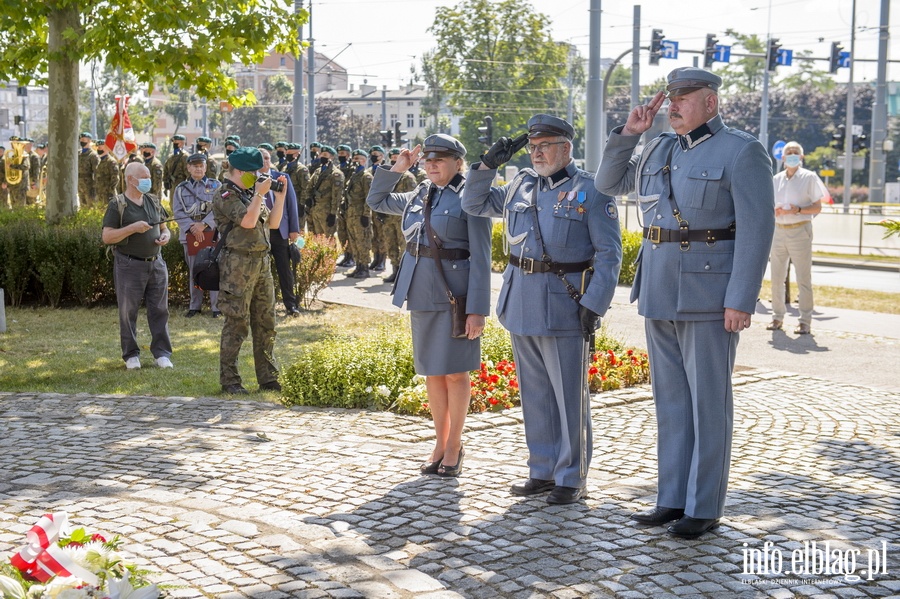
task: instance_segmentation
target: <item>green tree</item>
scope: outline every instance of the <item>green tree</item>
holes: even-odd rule
[[[51,159],[48,163],[47,221],[53,222],[74,213],[77,191],[78,63],[99,60],[133,75],[146,86],[152,86],[159,78],[164,84],[195,90],[198,96],[213,100],[226,97],[237,106],[253,100],[252,94],[238,93],[236,81],[221,67],[232,63],[257,64],[271,50],[299,55],[296,28],[308,18],[305,11],[294,14],[293,3],[286,0],[205,1],[201,10],[187,10],[183,2],[172,0],[141,3],[131,1],[111,2],[104,0],[46,0],[26,4],[7,2],[0,4],[0,80],[16,80],[23,85],[31,82],[49,85],[50,93],[48,117]]]
[[[825,92],[833,90],[837,85],[834,79],[827,70],[820,69],[816,68],[816,61],[811,56],[813,51],[809,50],[802,50],[794,56],[794,61],[799,71],[788,75],[779,81],[779,87],[789,89],[797,89],[803,87],[811,87],[821,92]]]
[[[380,132],[377,123],[360,115],[352,114],[344,109],[339,101],[332,99],[325,99],[316,101],[317,138],[320,142],[335,146],[345,143],[354,148],[367,149],[373,145],[380,143]]]
[[[482,118],[488,114],[494,118],[494,138],[504,135],[517,135],[523,131],[528,118],[537,112],[566,116],[568,94],[564,84],[568,74],[569,45],[553,41],[549,32],[550,19],[519,0],[463,0],[456,7],[437,7],[434,22],[429,31],[435,36],[436,48],[423,58],[423,71],[433,70],[434,79],[452,111],[461,117],[461,141],[473,155],[481,152],[484,146],[477,141]]]
[[[287,138],[287,130],[291,109],[291,102],[294,89],[292,82],[285,75],[275,75],[266,79],[264,92],[260,104],[235,108],[228,118],[228,134],[236,134],[240,136],[242,145],[255,145],[265,142],[273,143]]]
[[[751,92],[761,90],[764,74],[766,67],[766,61],[764,57],[742,57],[715,71],[723,80],[722,89],[729,92]],[[725,33],[737,41],[732,45],[742,48],[745,52],[765,55],[767,50],[766,40],[760,39],[757,34],[746,35],[729,28]]]
[[[97,136],[102,139],[109,130],[109,125],[115,112],[115,96],[124,93],[131,95],[127,108],[134,132],[152,132],[159,111],[145,99],[137,98],[132,93],[145,87],[137,79],[137,78],[105,63],[101,69],[99,64],[92,68],[91,77],[95,85],[97,116]],[[90,131],[90,81],[81,81],[79,91],[81,111],[79,131]]]

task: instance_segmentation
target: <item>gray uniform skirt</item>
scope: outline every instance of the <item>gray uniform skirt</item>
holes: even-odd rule
[[[438,376],[480,369],[481,359],[481,337],[472,340],[451,338],[451,312],[447,311],[411,311],[410,315],[413,347],[414,366],[417,374],[425,376]]]

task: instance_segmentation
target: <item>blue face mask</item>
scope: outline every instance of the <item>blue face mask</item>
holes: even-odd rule
[[[784,163],[786,167],[794,168],[798,167],[802,164],[802,160],[801,156],[795,154],[791,154],[784,157]]]
[[[139,179],[137,185],[137,189],[142,193],[147,193],[151,190],[152,186],[152,180],[149,178],[145,179]]]

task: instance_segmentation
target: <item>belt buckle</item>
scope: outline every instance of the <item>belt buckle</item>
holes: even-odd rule
[[[649,234],[648,239],[653,243],[660,243],[661,235],[661,230],[662,230],[660,226],[649,226]]]
[[[524,274],[534,274],[534,258],[522,257],[520,259],[520,267],[524,272]]]

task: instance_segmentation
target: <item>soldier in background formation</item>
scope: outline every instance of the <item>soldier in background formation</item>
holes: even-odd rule
[[[329,146],[322,146],[318,159],[319,165],[312,174],[310,182],[310,190],[307,203],[313,234],[323,234],[331,238],[335,234],[337,215],[343,195],[344,187],[344,175],[332,162],[336,153],[334,149]]]
[[[309,148],[310,162],[308,166],[311,174],[320,164],[319,156],[321,149],[324,146],[320,143],[315,141],[310,143]]]
[[[149,193],[161,199],[163,187],[163,175],[164,167],[158,158],[156,158],[157,147],[154,143],[148,142],[140,145],[141,154],[143,158],[144,165],[150,170],[151,178],[151,189]]]
[[[347,228],[347,202],[345,193],[339,209],[337,224],[337,233],[339,246],[343,253],[343,257],[337,264],[338,266],[351,268],[357,265],[349,245],[349,236]],[[345,191],[351,177],[355,170],[355,165],[350,161],[350,157],[352,149],[346,144],[337,145],[337,150],[338,166],[344,176],[345,184]]]
[[[373,259],[369,265],[369,270],[379,271],[383,271],[385,259],[384,248],[384,224],[386,215],[379,213],[373,211],[373,220],[372,224],[373,228],[372,247],[374,255]],[[370,170],[374,178],[377,169],[384,162],[385,149],[379,145],[375,145],[370,148],[369,155],[371,165]]]
[[[298,203],[298,211],[299,229],[302,233],[306,228],[306,202],[309,192],[310,175],[307,167],[299,158],[301,145],[296,143],[287,143],[285,150],[285,157],[286,165],[283,172],[287,174],[294,188]]]
[[[165,163],[163,171],[163,182],[164,188],[170,199],[176,186],[189,178],[187,167],[187,154],[184,148],[186,137],[183,135],[177,134],[172,136],[172,153],[168,158]]]
[[[240,147],[240,138],[237,136],[228,136],[224,143],[224,149],[225,157],[222,162],[219,174],[219,180],[224,182],[228,175],[230,168],[229,157],[236,149]]]
[[[345,188],[346,217],[349,247],[349,252],[355,257],[356,268],[345,276],[363,280],[369,276],[369,262],[371,255],[372,236],[371,211],[366,202],[373,177],[372,173],[366,168],[367,154],[362,148],[352,151],[351,164],[355,167]]]
[[[286,153],[288,142],[284,141],[279,141],[274,144],[275,152],[275,157],[272,162],[276,170],[284,172],[287,162],[286,157]]]
[[[196,153],[203,153],[206,157],[206,177],[210,179],[216,179],[219,174],[218,164],[209,154],[209,149],[212,141],[209,137],[201,136],[196,139],[195,143]]]
[[[78,196],[81,207],[90,207],[96,204],[96,185],[95,180],[96,174],[96,170],[99,164],[99,157],[95,151],[91,148],[91,141],[94,137],[88,132],[82,132],[79,139],[81,150],[78,156]]]
[[[404,238],[402,231],[401,216],[395,215],[384,215],[383,238],[382,271],[384,267],[383,262],[385,255],[390,260],[392,267],[392,273],[385,278],[385,282],[391,283],[395,281],[400,258],[405,247]],[[413,174],[408,170],[403,172],[392,193],[404,193],[414,190],[418,184]],[[401,150],[393,147],[389,152],[389,158],[391,166],[395,165]]]
[[[107,204],[118,195],[120,189],[120,165],[109,155],[109,149],[104,142],[100,142],[97,146],[97,153],[99,161],[95,174],[95,179],[96,199],[100,205]]]

